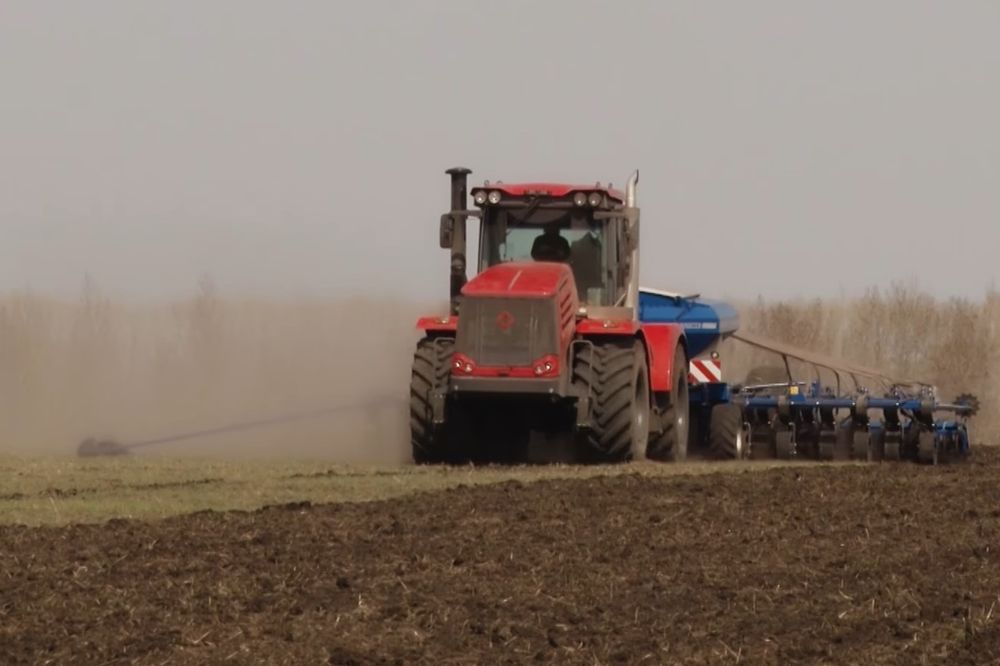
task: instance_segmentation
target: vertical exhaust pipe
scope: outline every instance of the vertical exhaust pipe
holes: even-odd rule
[[[636,191],[639,178],[639,173],[636,169],[629,178],[626,185],[625,202],[626,207],[632,208],[636,208]]]
[[[626,294],[625,305],[633,310],[633,318],[638,318],[639,308],[639,211],[637,204],[637,196],[636,191],[640,173],[636,169],[629,178],[626,185],[625,200],[625,213],[629,242],[631,250],[629,260],[629,277]]]
[[[467,280],[466,265],[466,217],[455,214],[453,218],[451,253],[450,295],[452,313],[457,315],[459,295]],[[467,209],[467,183],[468,175],[472,173],[470,169],[462,167],[456,167],[446,170],[451,179],[451,191],[450,210],[453,214]]]

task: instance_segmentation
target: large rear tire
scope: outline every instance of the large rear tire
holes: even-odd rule
[[[709,448],[713,457],[721,459],[741,459],[746,457],[747,451],[742,409],[739,405],[731,404],[720,404],[713,406],[710,414],[709,429]]]
[[[649,447],[649,457],[656,460],[671,462],[680,462],[686,460],[689,440],[690,412],[688,374],[688,361],[684,348],[678,344],[674,352],[672,368],[672,389],[668,396],[668,404],[663,412],[661,420],[663,430],[651,437]]]
[[[442,426],[433,423],[433,402],[435,393],[444,391],[450,374],[454,345],[453,340],[439,339],[424,339],[418,342],[413,361],[411,373],[410,400],[410,423],[412,459],[417,464],[449,463],[454,461],[454,452],[450,449],[446,429]]]
[[[573,382],[582,393],[591,397],[591,423],[582,438],[589,453],[599,462],[617,462],[646,459],[649,435],[650,401],[649,375],[644,346],[639,341],[629,345],[611,344],[583,346],[574,361]]]

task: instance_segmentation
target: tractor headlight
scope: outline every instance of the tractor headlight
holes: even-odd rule
[[[573,201],[574,205],[578,206],[582,206],[586,205],[587,201],[587,195],[583,192],[578,192],[573,196]]]
[[[590,206],[595,207],[599,206],[602,202],[602,197],[601,193],[597,192],[592,192],[588,198],[588,202]]]
[[[476,205],[480,205],[481,206],[485,204],[487,200],[487,194],[484,190],[480,190],[475,193],[473,198]]]
[[[497,190],[494,190],[488,193],[488,200],[490,204],[498,204],[501,199],[501,192]]]

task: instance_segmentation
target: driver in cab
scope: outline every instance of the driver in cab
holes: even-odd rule
[[[560,235],[558,222],[545,225],[543,233],[535,238],[531,250],[531,256],[535,261],[566,262],[570,259],[570,246],[568,241]]]

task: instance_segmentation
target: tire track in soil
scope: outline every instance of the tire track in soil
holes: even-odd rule
[[[288,504],[250,512],[205,512],[148,523],[122,520],[57,528],[0,527],[0,663],[215,663],[228,658],[238,663],[516,663],[530,661],[569,663],[986,663],[1000,661],[1000,457],[984,450],[968,465],[934,468],[905,465],[796,468],[655,478],[630,475],[465,487],[373,503],[333,505]]]

